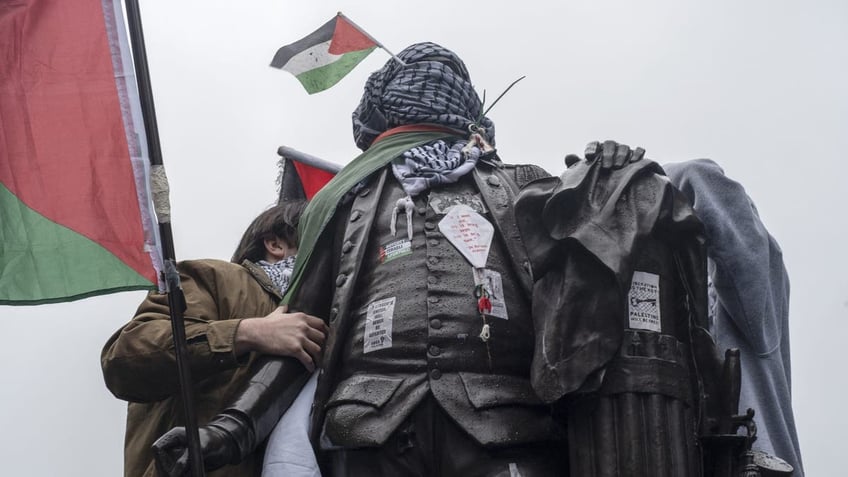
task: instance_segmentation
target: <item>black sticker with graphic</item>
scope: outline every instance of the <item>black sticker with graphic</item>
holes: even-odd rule
[[[379,263],[383,264],[398,258],[412,254],[412,247],[410,239],[399,239],[380,246],[378,253],[378,257]]]

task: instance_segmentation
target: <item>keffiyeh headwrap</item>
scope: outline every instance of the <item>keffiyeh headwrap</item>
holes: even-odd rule
[[[474,124],[485,130],[485,137],[490,144],[494,144],[494,124],[487,118],[481,116],[482,104],[470,81],[470,76],[462,60],[450,50],[433,43],[425,42],[409,46],[397,55],[406,65],[402,65],[394,59],[389,60],[383,68],[371,74],[365,85],[361,102],[353,114],[353,130],[356,143],[360,149],[366,150],[378,135],[393,127],[412,124],[435,124],[454,129],[464,135],[468,133],[470,125]]]
[[[454,53],[436,44],[427,42],[414,44],[397,55],[407,65],[402,65],[393,59],[369,77],[361,102],[353,114],[353,131],[357,146],[363,150],[367,149],[378,135],[394,127],[415,124],[433,124],[453,129],[464,137],[476,131],[490,144],[494,144],[494,123],[481,115],[483,106],[470,81],[470,76],[462,60]],[[434,185],[453,182],[473,168],[481,153],[477,144],[466,147],[467,141],[458,141],[450,144],[441,141],[411,149],[393,162],[394,173],[409,195],[414,195]]]

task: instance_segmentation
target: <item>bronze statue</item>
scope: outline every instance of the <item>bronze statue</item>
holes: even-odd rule
[[[524,476],[663,475],[685,476],[726,475],[736,471],[739,451],[718,438],[715,446],[704,449],[697,435],[733,434],[745,421],[725,398],[734,389],[720,380],[723,364],[705,328],[706,288],[701,225],[685,198],[664,179],[662,169],[637,150],[610,141],[590,144],[583,160],[569,156],[563,177],[552,177],[536,166],[503,164],[495,148],[494,124],[486,118],[463,61],[452,52],[430,42],[411,46],[369,77],[361,103],[353,115],[355,142],[364,151],[313,199],[300,225],[301,246],[288,302],[292,309],[327,319],[329,328],[312,414],[312,439],[325,475],[520,475]],[[237,424],[223,432],[202,432],[204,454],[219,456],[216,463],[236,462],[266,436],[292,397],[290,382],[306,372],[293,360],[276,360],[274,371],[261,374],[221,414]],[[167,433],[156,445],[165,473],[180,474],[186,459],[179,429]],[[733,383],[733,366],[728,367],[726,382]]]

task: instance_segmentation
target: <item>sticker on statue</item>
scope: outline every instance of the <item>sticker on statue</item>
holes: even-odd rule
[[[628,296],[629,320],[630,328],[661,332],[660,298],[659,275],[646,272],[634,271],[630,289]]]
[[[395,297],[391,297],[384,299],[375,301],[368,305],[365,324],[364,337],[364,349],[363,353],[367,353],[378,350],[392,347],[393,314],[395,305]]]
[[[485,268],[494,232],[494,227],[489,221],[467,205],[461,204],[452,207],[438,225],[440,231],[451,243],[469,262],[475,268]]]

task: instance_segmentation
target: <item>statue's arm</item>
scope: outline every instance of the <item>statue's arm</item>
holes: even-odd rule
[[[269,435],[280,418],[291,405],[311,375],[300,362],[293,358],[270,356],[262,356],[252,365],[249,379],[232,393],[232,397],[221,413],[199,429],[204,465],[207,470],[213,470],[229,464],[237,464],[254,451]],[[323,241],[317,245],[304,275],[303,281],[295,292],[290,302],[290,311],[301,311],[327,320],[331,298],[325,294],[334,289],[331,285],[333,257],[335,253],[331,234],[325,234]],[[160,475],[175,476],[184,475],[188,470],[189,460],[184,427],[177,427],[167,432],[154,443],[153,448]]]
[[[254,371],[250,379],[235,394],[233,401],[219,414],[199,429],[201,449],[206,470],[214,470],[229,464],[237,464],[254,451],[261,442],[265,440],[279,419],[292,403],[308,379],[310,374],[299,361],[293,358],[270,356],[262,356],[251,365]],[[183,426],[169,430],[153,444],[157,467],[161,475],[180,476],[187,472],[189,463],[186,434]]]

